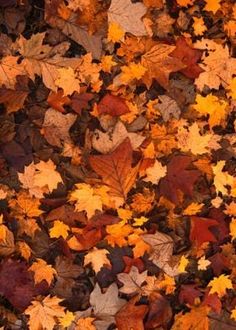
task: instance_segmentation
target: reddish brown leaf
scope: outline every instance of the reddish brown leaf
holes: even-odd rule
[[[86,218],[84,214],[84,212],[75,212],[73,206],[65,204],[53,210],[47,215],[46,220],[48,221],[61,220],[68,225],[75,225],[76,221],[80,222],[81,223],[86,223]]]
[[[132,265],[133,266],[137,267],[140,273],[144,271],[145,269],[144,263],[143,263],[142,259],[138,258],[134,258],[134,259],[127,256],[123,256],[123,258],[125,265],[125,269],[122,271],[125,273],[129,273],[131,269]]]
[[[220,314],[222,306],[222,304],[219,297],[217,293],[211,294],[209,294],[209,289],[205,294],[203,302],[203,305],[207,305],[211,307],[214,312]]]
[[[108,114],[112,116],[119,116],[129,112],[129,109],[127,105],[126,104],[124,99],[118,96],[113,95],[109,94],[106,94],[101,100],[98,104],[98,110],[99,114],[103,114],[104,113]]]
[[[187,285],[181,285],[181,287],[179,295],[179,301],[182,303],[193,305],[194,305],[195,299],[201,296],[201,293],[198,288],[197,289],[195,284],[189,284]]]
[[[71,101],[70,100],[68,97],[63,95],[63,90],[59,90],[57,93],[53,92],[50,93],[47,99],[48,104],[53,108],[58,111],[62,113],[64,113],[65,112],[64,105],[69,105]]]
[[[200,50],[195,49],[189,46],[184,37],[181,37],[177,39],[176,44],[176,48],[172,53],[171,55],[176,58],[180,59],[186,66],[186,68],[180,70],[183,74],[190,78],[194,79],[198,77],[201,72],[203,72],[203,70],[197,63],[201,58],[203,52]]]
[[[155,329],[159,327],[167,328],[166,327],[167,325],[170,321],[172,317],[172,312],[170,304],[168,300],[160,294],[156,293],[151,295],[150,302],[150,306],[149,311],[145,325],[145,329]]]
[[[215,275],[217,276],[221,275],[223,270],[227,270],[230,266],[229,261],[224,255],[217,252],[212,256],[208,258],[211,263],[210,267],[211,266]]]
[[[191,163],[191,158],[187,156],[178,155],[178,156],[173,157],[167,166],[167,174],[160,182],[160,190],[163,195],[171,201],[176,204],[178,203],[178,190],[182,191],[186,195],[191,197],[193,192],[194,184],[197,180],[200,175],[201,174],[199,170],[188,170],[187,168]]]
[[[89,160],[91,166],[97,174],[101,176],[104,183],[109,186],[110,190],[110,194],[115,197],[126,199],[127,194],[132,187],[135,181],[137,173],[138,167],[133,168],[131,167],[132,159],[132,149],[129,138],[126,138],[113,152],[107,155],[95,156],[90,156]]]
[[[118,330],[128,330],[132,329],[139,330],[144,330],[144,326],[143,321],[146,314],[149,308],[145,305],[136,305],[137,299],[136,297],[132,298],[128,303],[123,306],[115,316],[116,324]]]
[[[75,92],[72,97],[71,100],[71,106],[74,111],[79,114],[81,114],[81,111],[87,109],[88,109],[89,105],[89,101],[91,101],[94,95],[91,93],[80,93]]]
[[[218,226],[218,222],[216,220],[194,216],[192,216],[191,219],[191,226],[190,239],[191,241],[196,243],[197,247],[199,247],[205,242],[217,242],[216,238],[213,234],[209,229],[209,228]]]

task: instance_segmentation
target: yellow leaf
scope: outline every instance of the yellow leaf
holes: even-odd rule
[[[231,311],[231,316],[230,317],[236,321],[236,308]]]
[[[181,257],[178,267],[178,271],[181,273],[186,272],[186,268],[189,262],[189,261],[185,256],[181,256]]]
[[[115,247],[116,244],[117,245],[120,247],[128,245],[127,244],[127,238],[133,230],[132,227],[121,222],[121,223],[110,225],[106,226],[106,231],[108,235],[104,238],[109,242],[107,243],[113,247]]]
[[[157,287],[161,289],[164,289],[166,294],[171,294],[175,291],[176,287],[175,285],[175,281],[174,277],[169,276],[166,274],[164,274],[164,279],[158,283]]]
[[[59,87],[63,89],[64,93],[64,95],[70,95],[75,91],[79,93],[80,91],[80,83],[76,76],[75,71],[70,67],[66,67],[68,68],[60,68],[57,70],[59,74],[59,77],[55,80],[55,84]]]
[[[211,11],[215,14],[221,7],[220,2],[223,0],[205,0],[206,4],[204,8],[203,9],[207,11]]]
[[[235,100],[236,100],[236,77],[232,78],[232,79],[227,89],[230,91],[226,94],[231,97]]]
[[[77,322],[75,328],[75,330],[96,330],[96,327],[92,324],[95,319],[96,318],[89,317],[85,317],[87,318],[80,318]]]
[[[222,125],[224,124],[227,113],[227,106],[228,106],[227,102],[223,100],[218,98],[218,97],[211,94],[209,94],[205,97],[200,95],[201,94],[197,94],[196,99],[196,103],[194,107],[201,115],[205,115],[209,114],[209,124],[211,128],[216,125]]]
[[[143,216],[139,217],[141,218],[134,218],[133,221],[134,219],[134,223],[131,224],[134,226],[139,226],[137,227],[141,226],[149,220],[149,219]]]
[[[61,236],[65,239],[66,239],[68,235],[68,231],[70,230],[69,226],[68,226],[61,221],[57,220],[55,221],[54,222],[53,226],[50,230],[50,237],[53,238],[59,238]]]
[[[195,307],[191,309],[191,311],[184,314],[182,312],[178,314],[175,315],[175,320],[171,330],[183,330],[181,329],[190,330],[209,330],[209,320],[207,316],[210,310],[210,308],[206,306]]]
[[[132,246],[132,245],[134,246],[132,250],[133,250],[133,252],[134,258],[138,258],[143,256],[145,252],[149,252],[151,249],[150,245],[145,242],[140,235],[141,234],[143,234],[143,231],[134,230],[136,231],[134,233],[129,235],[128,238],[128,244]]]
[[[112,73],[111,72],[112,67],[116,65],[117,64],[114,60],[113,62],[113,56],[111,55],[104,55],[103,57],[102,55],[101,62],[101,66],[103,71],[108,73]]]
[[[65,314],[64,309],[66,309],[58,304],[63,300],[56,297],[57,296],[53,297],[47,296],[41,302],[36,300],[32,301],[30,306],[26,309],[24,313],[29,316],[29,320],[28,324],[30,330],[53,330],[54,327],[56,323],[56,320],[61,317],[64,317]]]
[[[66,311],[65,315],[61,318],[59,318],[59,321],[60,325],[64,327],[64,328],[69,327],[74,320],[75,319],[75,315],[71,312],[70,311]]]
[[[12,215],[14,215],[17,219],[21,219],[22,218],[27,217],[31,218],[40,216],[43,212],[43,211],[39,209],[40,203],[39,199],[31,197],[26,193],[26,192],[22,191],[17,194],[17,199],[14,199],[10,200],[9,205],[10,206]]]
[[[151,183],[156,185],[159,183],[160,179],[166,176],[167,171],[167,167],[162,165],[159,161],[155,160],[155,162],[152,167],[148,167],[146,171],[146,177],[142,180],[146,182],[151,182]]]
[[[108,38],[107,36],[108,41],[115,42],[113,43],[118,42],[124,38],[125,33],[119,24],[115,22],[111,22],[109,23],[108,32]]]
[[[36,284],[39,283],[45,279],[49,286],[50,285],[54,277],[57,273],[55,269],[50,265],[49,265],[42,259],[38,258],[36,262],[33,263],[29,269],[29,270],[34,272],[34,279]]]
[[[100,271],[103,266],[106,265],[110,266],[110,261],[107,257],[107,256],[109,253],[109,251],[105,249],[98,249],[95,247],[94,246],[93,250],[87,253],[84,259],[84,266],[88,265],[90,262],[92,265],[92,267],[96,273]]]
[[[233,289],[233,286],[231,280],[229,279],[229,275],[225,275],[223,274],[218,277],[216,277],[212,280],[209,282],[208,287],[212,287],[211,288],[209,292],[211,294],[217,293],[220,296],[218,297],[222,297],[226,294],[226,290],[229,289]]]
[[[128,209],[120,208],[118,208],[117,213],[118,213],[118,217],[123,220],[124,224],[128,222],[128,219],[129,221],[132,217],[132,211]]]
[[[234,240],[236,237],[236,218],[232,219],[229,226],[230,226],[230,235],[232,236],[232,240]]]
[[[130,82],[135,79],[139,80],[140,79],[141,79],[147,70],[145,67],[138,63],[138,64],[132,62],[127,65],[129,66],[122,66],[121,69],[121,73],[119,78],[122,83],[125,84],[129,83]]]
[[[70,197],[70,201],[76,201],[75,208],[78,211],[86,211],[88,218],[90,218],[94,215],[96,210],[98,210],[102,211],[102,200],[101,196],[95,194],[94,190],[93,189],[89,184],[81,183],[82,184],[77,184],[75,185],[77,189],[71,193]]]
[[[213,171],[214,175],[214,183],[217,193],[221,192],[223,195],[227,195],[228,193],[228,191],[226,187],[227,185],[232,186],[234,182],[234,177],[227,173],[228,172],[223,172],[223,169],[225,165],[225,161],[221,160],[222,161],[218,161],[216,165],[212,166]]]
[[[196,36],[200,36],[207,30],[207,26],[206,28],[203,18],[204,17],[197,18],[199,17],[193,17],[194,22],[193,25],[194,33]]]
[[[183,215],[194,215],[200,212],[202,208],[205,205],[202,203],[200,204],[193,202],[192,203],[188,205],[186,209],[183,211]]]

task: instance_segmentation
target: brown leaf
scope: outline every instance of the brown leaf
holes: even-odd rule
[[[136,305],[137,299],[136,297],[132,298],[128,303],[123,306],[115,316],[116,323],[118,330],[128,330],[132,329],[139,330],[144,330],[144,326],[143,321],[146,314],[149,308],[145,305]]]
[[[57,93],[53,92],[51,92],[48,96],[47,101],[50,106],[54,109],[62,113],[64,113],[65,112],[64,105],[69,105],[71,101],[70,100],[68,96],[64,96],[63,91],[64,90],[59,90]]]
[[[81,111],[87,109],[88,109],[89,105],[89,101],[91,101],[94,96],[92,93],[87,93],[87,92],[78,94],[80,93],[75,92],[71,98],[71,106],[74,111],[79,114],[81,114]]]
[[[61,220],[66,224],[71,226],[75,225],[75,224],[77,221],[81,223],[86,223],[86,217],[85,217],[83,212],[75,212],[73,206],[65,204],[57,208],[50,211],[46,218],[47,221]]]
[[[133,168],[131,167],[132,161],[132,149],[130,141],[127,137],[113,152],[107,155],[97,156],[90,156],[89,160],[91,166],[97,174],[101,176],[104,183],[109,186],[111,195],[125,200],[127,195],[129,191],[132,187],[135,181],[137,173],[138,167]]]
[[[145,329],[155,329],[158,327],[162,327],[166,328],[167,323],[171,320],[172,316],[172,312],[170,304],[168,300],[160,294],[156,292],[152,294],[151,293],[151,298],[149,312],[147,316],[147,320],[145,323]]]

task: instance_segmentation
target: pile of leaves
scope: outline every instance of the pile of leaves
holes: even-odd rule
[[[94,330],[193,329],[236,329],[236,173],[236,5],[234,0],[16,0],[0,0],[0,285],[0,329],[61,330]]]

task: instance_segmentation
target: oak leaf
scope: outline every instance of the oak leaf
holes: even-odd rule
[[[61,299],[60,299],[55,296],[53,297],[47,296],[41,301],[33,300],[30,306],[26,309],[24,313],[29,316],[29,320],[28,324],[31,330],[38,330],[42,329],[49,330],[53,330],[53,329],[56,324],[56,320],[61,317],[64,317],[65,314],[64,309],[66,309],[58,304],[63,300]]]
[[[97,156],[90,156],[89,161],[91,166],[97,174],[101,176],[104,184],[108,185],[110,189],[110,193],[112,197],[118,199],[118,204],[123,204],[126,198],[128,193],[132,187],[135,181],[137,174],[138,166],[131,168],[132,160],[132,149],[130,141],[127,137],[113,152],[107,155]]]
[[[147,9],[142,3],[133,3],[129,0],[112,0],[110,6],[108,10],[108,22],[115,23],[119,24],[124,31],[131,33],[136,36],[143,36],[147,34],[145,27],[141,19],[146,13]]]
[[[44,280],[48,283],[49,287],[54,277],[55,274],[56,276],[56,271],[52,266],[47,264],[44,260],[39,258],[39,259],[32,264],[28,270],[34,272],[34,279],[36,284],[41,282],[42,281]]]

